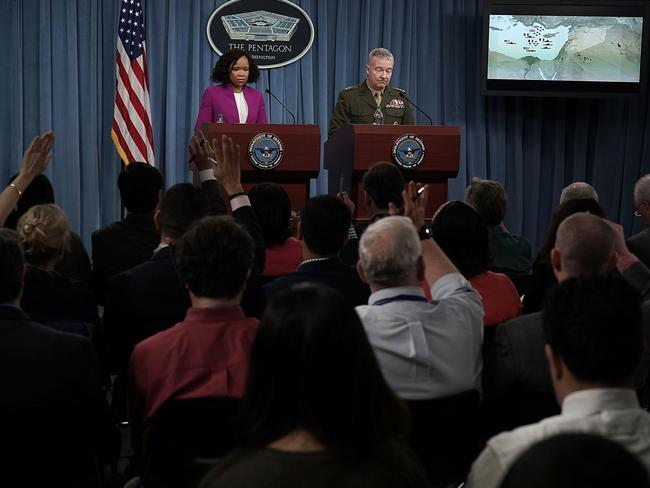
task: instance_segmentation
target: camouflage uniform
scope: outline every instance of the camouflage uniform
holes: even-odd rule
[[[339,126],[347,123],[360,124],[374,124],[377,105],[372,93],[364,80],[361,84],[346,88],[341,91],[331,119],[328,131],[330,136]],[[403,98],[398,95],[405,90],[388,86],[383,91],[381,101],[381,110],[383,114],[383,124],[388,125],[407,125],[414,124],[414,117],[409,103]]]

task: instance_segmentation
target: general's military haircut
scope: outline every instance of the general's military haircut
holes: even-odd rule
[[[365,80],[359,85],[355,85],[344,89],[340,92],[329,126],[328,132],[329,136],[340,126],[347,123],[360,124],[373,124],[376,119],[377,104]],[[388,86],[383,91],[380,104],[384,125],[409,125],[414,124],[414,118],[412,110],[408,101],[399,95],[405,91],[398,88]]]

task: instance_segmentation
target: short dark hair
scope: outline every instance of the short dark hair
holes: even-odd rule
[[[18,221],[27,210],[33,206],[41,204],[50,204],[55,203],[54,192],[51,182],[44,173],[35,177],[29,185],[25,189],[15,208],[7,218],[4,226],[15,230],[18,222]],[[18,174],[14,174],[10,179],[10,182],[14,181]]]
[[[10,229],[0,227],[0,303],[13,303],[19,296],[21,291],[25,264],[25,260],[23,248],[19,237],[16,232]]]
[[[160,205],[160,221],[161,231],[173,239],[180,237],[194,222],[207,215],[208,211],[208,201],[201,189],[195,187],[189,183],[181,183],[173,186],[166,191],[163,196]]]
[[[232,298],[243,290],[253,261],[253,241],[247,231],[229,216],[214,216],[204,218],[195,223],[177,242],[177,252],[176,259],[179,276],[193,294],[200,297],[219,298]]]
[[[559,205],[555,210],[553,214],[538,257],[539,263],[550,263],[550,254],[555,245],[558,227],[568,216],[581,212],[587,212],[602,218],[606,218],[606,214],[597,201],[591,198],[584,198],[582,199],[571,199]]]
[[[405,436],[408,429],[408,412],[385,382],[360,320],[354,309],[339,292],[324,286],[312,284],[298,284],[274,294],[267,306],[252,347],[246,390],[243,401],[244,443],[245,448],[260,448],[298,428],[306,429],[328,448],[356,451],[359,455],[371,455],[376,447],[383,442]]]
[[[619,383],[629,381],[635,372],[641,357],[643,346],[642,314],[639,294],[617,273],[606,273],[601,275],[573,278],[561,283],[547,293],[542,313],[543,325],[546,341],[561,358],[576,378],[586,382],[598,382]]]
[[[327,195],[310,198],[306,203],[301,213],[302,237],[308,249],[314,253],[324,256],[328,256],[338,254],[346,242],[351,222],[351,211],[338,197]]]
[[[155,209],[159,200],[159,193],[162,188],[163,183],[161,173],[153,166],[143,162],[132,162],[122,169],[118,177],[117,183],[120,193],[121,200],[126,208],[129,212],[149,212]]]
[[[464,276],[468,279],[485,272],[492,261],[487,224],[474,208],[464,202],[455,200],[448,202],[439,208],[433,219],[431,227],[433,238],[447,256]]]
[[[371,197],[375,205],[381,209],[388,209],[391,202],[395,204],[398,208],[402,206],[402,193],[404,190],[404,179],[402,173],[394,164],[386,162],[378,162],[370,167],[363,176],[362,183],[364,191]]]
[[[229,84],[229,74],[234,63],[242,57],[247,57],[249,64],[249,72],[248,83],[254,83],[259,79],[260,73],[259,69],[252,57],[245,51],[238,49],[232,49],[223,53],[214,66],[211,77],[212,81],[219,83]]]
[[[465,192],[465,201],[477,210],[477,211],[484,219],[488,226],[497,226],[503,221],[507,206],[507,195],[503,186],[498,181],[486,180],[474,177],[471,181]]]
[[[650,486],[646,469],[637,457],[615,442],[599,435],[583,433],[565,433],[550,437],[534,444],[518,457],[509,469],[499,488],[519,488],[524,486],[528,488],[610,488],[614,486],[644,488]]]
[[[291,203],[288,195],[282,186],[275,183],[263,183],[253,186],[248,193],[252,207],[260,223],[263,233],[266,248],[284,244],[290,235],[289,224],[291,216]]]

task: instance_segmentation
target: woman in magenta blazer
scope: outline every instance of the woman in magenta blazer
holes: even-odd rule
[[[259,77],[259,70],[254,61],[245,51],[233,49],[224,53],[216,63],[212,73],[211,79],[220,85],[208,87],[204,93],[195,126],[197,130],[202,124],[214,122],[233,123],[266,124],[267,118],[262,93],[246,85],[256,81]]]

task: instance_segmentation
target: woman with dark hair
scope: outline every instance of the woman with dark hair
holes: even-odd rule
[[[473,207],[461,201],[450,201],[440,207],[433,218],[431,229],[435,241],[473,287],[480,294],[485,311],[484,326],[493,326],[520,315],[522,307],[517,291],[512,282],[506,275],[488,270],[492,260],[489,241],[489,232],[486,222]]]
[[[302,249],[300,241],[291,235],[290,225],[291,213],[291,203],[288,195],[282,186],[274,183],[264,183],[254,186],[249,192],[249,199],[262,228],[266,250],[265,268],[261,276],[270,277],[281,276],[295,271],[302,260]]]
[[[428,486],[422,469],[410,451],[399,443],[407,437],[408,417],[406,408],[385,383],[362,325],[355,311],[337,291],[317,285],[303,284],[280,291],[273,296],[266,309],[252,347],[247,384],[242,406],[243,433],[241,448],[225,458],[204,478],[201,488],[310,487],[417,487]]]
[[[195,130],[205,123],[217,122],[222,123],[234,123],[267,124],[267,118],[262,93],[246,84],[256,82],[259,78],[259,70],[251,56],[244,51],[237,49],[232,49],[222,54],[215,65],[212,74],[212,80],[219,85],[211,86],[205,90],[196,122]]]
[[[606,214],[597,201],[591,198],[569,199],[558,206],[553,213],[542,247],[533,264],[533,269],[531,282],[523,298],[524,314],[533,313],[541,310],[542,304],[547,291],[558,283],[553,271],[550,260],[551,250],[554,248],[558,227],[568,216],[581,212],[587,212],[602,218],[606,218]]]

